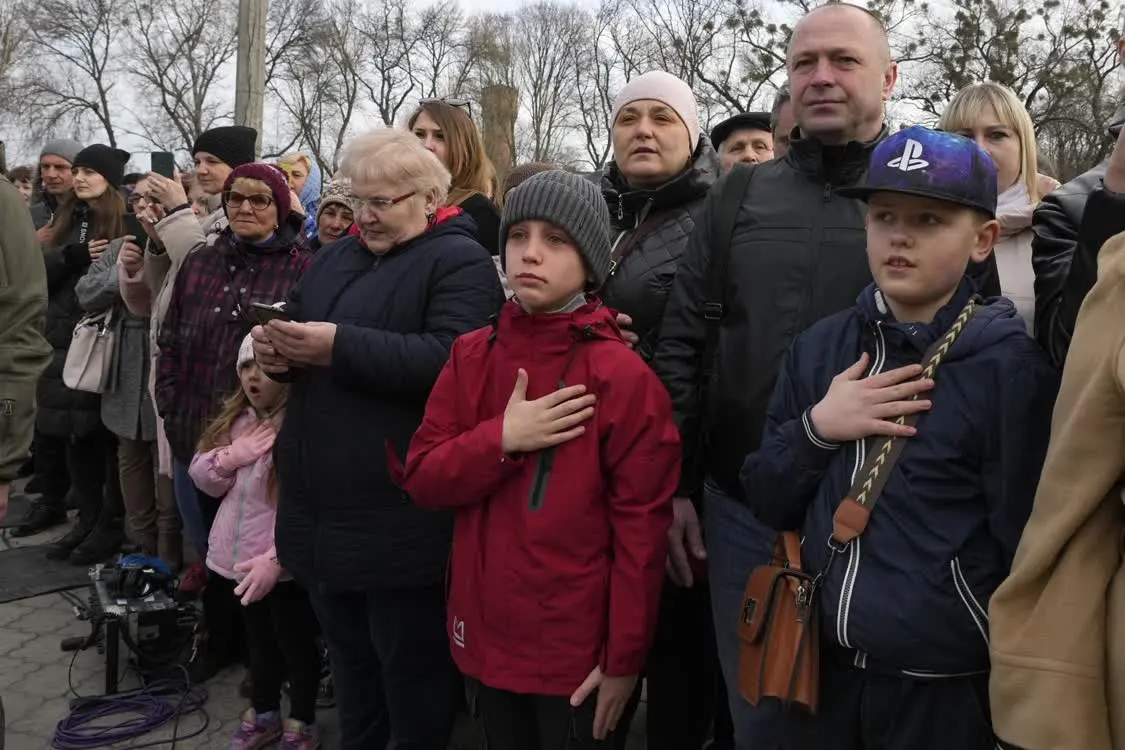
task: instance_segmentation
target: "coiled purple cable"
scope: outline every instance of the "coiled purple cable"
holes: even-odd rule
[[[161,745],[174,747],[175,742],[197,736],[206,730],[209,720],[204,708],[207,698],[207,690],[200,686],[186,686],[182,683],[161,682],[152,684],[139,691],[81,700],[73,707],[69,715],[57,724],[51,746],[57,750],[87,750],[139,739],[173,722],[177,724],[182,717],[199,711],[204,717],[203,726],[192,733],[180,736],[173,732],[173,738],[128,747],[133,749]]]

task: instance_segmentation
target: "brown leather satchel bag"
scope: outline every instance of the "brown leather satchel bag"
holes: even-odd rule
[[[784,532],[779,536],[772,563],[754,569],[747,583],[738,630],[740,641],[739,682],[741,695],[755,706],[763,696],[780,698],[788,704],[794,704],[811,713],[816,712],[819,689],[819,624],[815,616],[814,577],[801,570],[799,536],[794,532]]]
[[[836,509],[833,519],[833,532],[828,544],[832,550],[822,573],[813,576],[801,569],[800,538],[796,532],[783,532],[779,536],[771,562],[754,570],[748,579],[738,626],[740,642],[739,667],[739,686],[741,695],[754,706],[764,697],[771,697],[810,713],[816,713],[819,693],[819,624],[816,605],[818,585],[837,555],[864,531],[889,475],[905,444],[905,440],[892,437],[878,438],[846,497]],[[932,344],[923,358],[923,372],[917,377],[933,379],[941,362],[976,310],[975,298],[967,304],[945,335]],[[897,423],[913,426],[919,414],[897,418]]]

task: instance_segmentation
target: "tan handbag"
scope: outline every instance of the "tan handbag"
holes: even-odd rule
[[[75,390],[94,393],[103,393],[108,383],[114,354],[115,336],[113,329],[114,306],[103,312],[85,315],[75,327],[70,345],[68,349],[63,371],[63,381],[66,386]]]
[[[816,712],[819,689],[819,631],[814,598],[816,579],[800,569],[800,537],[794,532],[783,532],[779,536],[772,563],[755,568],[747,583],[742,612],[738,625],[740,643],[739,662],[739,686],[741,695],[755,706],[763,696],[780,698],[787,704],[797,706],[810,713]]]
[[[876,443],[845,498],[834,512],[832,537],[829,542],[832,552],[823,571],[815,576],[801,570],[800,541],[796,532],[783,532],[780,536],[771,562],[752,571],[746,587],[738,629],[740,641],[739,668],[739,691],[747,701],[756,706],[763,696],[777,698],[785,704],[816,714],[819,693],[819,629],[816,594],[820,580],[828,571],[835,557],[864,532],[888,478],[905,444],[902,438],[882,437]],[[917,377],[933,379],[941,362],[976,310],[975,300],[970,300],[945,335],[931,345],[923,358],[923,372]],[[897,418],[897,423],[913,426],[919,415],[915,414]]]

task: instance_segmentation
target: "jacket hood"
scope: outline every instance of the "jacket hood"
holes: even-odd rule
[[[318,208],[323,185],[323,176],[322,171],[315,159],[312,159],[305,185],[298,197],[304,212],[302,219],[302,229],[306,237],[310,239],[316,235],[318,223]]]
[[[1107,123],[1107,127],[1109,134],[1116,139],[1125,125],[1125,104],[1122,104],[1111,117]]]
[[[792,131],[790,148],[784,158],[798,170],[822,179],[827,178],[832,184],[850,184],[858,181],[859,177],[866,173],[872,152],[879,143],[891,133],[885,123],[876,138],[867,142],[851,141],[841,146],[835,145],[827,145],[815,137],[803,137],[798,127]]]
[[[601,188],[611,214],[619,221],[627,214],[639,214],[645,204],[651,202],[650,211],[679,206],[706,195],[719,176],[721,167],[717,152],[706,137],[701,136],[694,152],[691,164],[679,174],[656,188],[644,189],[631,189],[614,160],[610,161],[601,174]]]
[[[315,218],[317,205],[319,201],[323,185],[323,178],[322,171],[315,159],[313,159],[307,177],[306,182],[299,196],[300,201],[302,205],[306,210],[306,214]]]
[[[857,300],[860,313],[868,322],[880,325],[884,330],[901,332],[906,340],[923,353],[949,330],[971,298],[977,295],[977,308],[947,356],[945,360],[966,359],[1010,337],[1027,335],[1026,323],[1018,316],[1014,303],[1003,297],[982,301],[977,294],[975,284],[966,276],[953,297],[937,314],[932,322],[927,324],[896,322],[889,310],[882,292],[873,283],[863,290]]]
[[[578,343],[596,341],[616,341],[625,343],[618,326],[614,312],[594,295],[588,295],[586,304],[572,312],[536,314],[526,312],[516,299],[508,300],[493,321],[493,338],[508,342],[518,339],[522,342],[534,337],[536,350],[545,353],[556,353],[572,350]]]

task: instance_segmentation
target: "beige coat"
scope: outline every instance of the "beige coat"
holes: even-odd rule
[[[1069,351],[1052,423],[1052,438],[1031,517],[1021,541],[1010,576],[995,593],[989,606],[992,653],[991,702],[997,736],[1026,750],[1125,750],[1125,575],[1122,571],[1121,545],[1125,526],[1122,485],[1125,474],[1125,233],[1108,241],[1099,254],[1099,278],[1082,305]]]
[[[228,223],[222,206],[200,221],[191,210],[182,210],[164,218],[155,227],[164,249],[163,253],[153,253],[151,242],[146,250],[144,267],[141,273],[130,275],[118,264],[120,294],[128,310],[136,315],[150,316],[149,334],[152,363],[149,387],[150,397],[154,398],[153,388],[158,354],[157,337],[170,303],[176,275],[186,258],[194,249],[212,244]],[[171,451],[164,432],[163,420],[157,416],[157,438],[159,453],[159,473],[171,477],[172,467]]]

